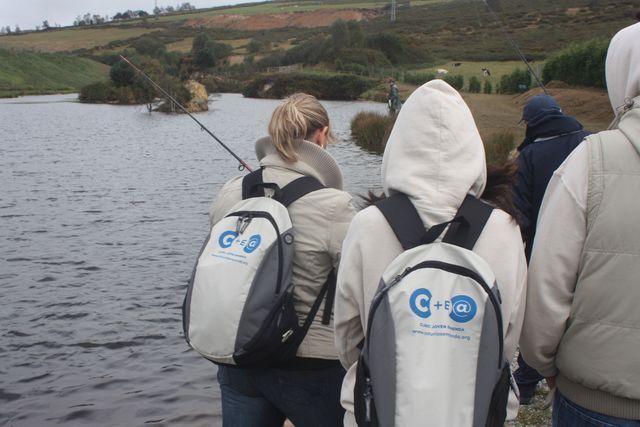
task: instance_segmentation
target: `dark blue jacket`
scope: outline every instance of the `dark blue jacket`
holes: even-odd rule
[[[515,204],[520,214],[520,221],[527,261],[529,261],[534,238],[539,211],[546,188],[555,170],[559,167],[572,151],[590,132],[583,130],[583,126],[574,118],[558,112],[553,112],[528,124],[525,139],[519,147],[518,170],[514,198]]]

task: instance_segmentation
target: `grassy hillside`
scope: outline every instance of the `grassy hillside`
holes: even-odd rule
[[[81,49],[87,49],[105,46],[111,42],[137,38],[144,34],[155,30],[152,28],[146,28],[132,27],[128,28],[108,27],[78,27],[38,32],[34,32],[17,35],[6,35],[0,37],[0,48],[10,48],[30,50],[45,52],[69,52]]]
[[[392,60],[393,68],[377,63],[361,64],[371,78],[444,68],[452,73],[465,75],[465,82],[472,76],[481,76],[481,68],[490,67],[493,83],[519,65],[519,59],[508,38],[512,39],[529,59],[535,60],[534,69],[540,71],[543,59],[574,42],[597,37],[608,38],[619,29],[634,22],[636,13],[640,8],[640,0],[492,0],[497,16],[490,14],[483,0],[397,0],[397,21],[389,22],[389,0],[275,0],[268,2],[206,9],[104,24],[0,36],[0,48],[12,48],[43,52],[71,52],[79,56],[90,57],[111,64],[114,56],[128,47],[131,51],[142,38],[149,37],[165,46],[173,55],[188,64],[193,39],[203,31],[213,40],[231,46],[231,54],[223,61],[216,61],[216,69],[209,72],[227,75],[244,72],[240,79],[274,66],[300,63],[317,68],[361,73],[353,68],[339,68],[334,57],[324,58],[320,63],[297,59],[293,61],[278,63],[289,49],[303,47],[311,41],[327,40],[331,32],[329,26],[338,19],[359,20],[364,38],[380,35],[395,37],[400,47],[391,49],[391,54],[403,49],[397,60]],[[66,83],[55,79],[44,84],[24,83],[48,78],[32,72],[33,67],[15,62],[31,60],[32,56],[14,57],[13,69],[0,69],[1,89],[19,91],[28,86],[35,93],[41,87],[53,90],[52,86],[74,88],[85,82],[86,71],[78,69],[82,74]],[[241,68],[245,59],[256,66]],[[264,45],[259,50],[251,49],[251,43]],[[220,69],[226,65],[239,65],[236,69]],[[453,63],[462,63],[454,68]]]
[[[0,97],[31,94],[39,94],[77,91],[84,85],[94,82],[108,79],[109,68],[107,66],[91,60],[57,53],[38,53],[0,49]]]

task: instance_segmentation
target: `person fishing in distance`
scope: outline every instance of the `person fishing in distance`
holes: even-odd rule
[[[402,107],[402,103],[400,100],[398,87],[394,78],[390,77],[388,80],[390,86],[388,96],[387,102],[390,113],[397,114]]]

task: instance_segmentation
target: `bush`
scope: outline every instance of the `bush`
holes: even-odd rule
[[[340,62],[342,64],[355,64],[363,66],[366,68],[370,67],[385,68],[391,68],[392,65],[387,58],[380,50],[368,49],[346,48],[348,49],[342,49],[336,56],[336,63]]]
[[[436,78],[434,73],[406,73],[403,82],[407,83],[420,86],[425,83]]]
[[[486,80],[484,83],[483,89],[483,93],[487,94],[491,94],[493,89],[492,84],[489,80]]]
[[[473,76],[469,79],[469,92],[474,93],[480,93],[481,89],[481,83],[480,81],[477,77]]]
[[[443,80],[453,87],[455,89],[459,91],[463,88],[464,84],[464,77],[461,75],[450,75],[448,74],[443,77]]]
[[[367,37],[365,43],[368,48],[382,51],[391,63],[395,64],[399,63],[404,54],[404,46],[400,37],[394,34],[384,32]]]
[[[606,88],[605,77],[605,62],[609,41],[601,39],[596,39],[572,45],[568,48],[561,51],[547,59],[542,75],[542,79],[546,83],[552,80],[560,80],[572,85],[577,85],[602,88]]]
[[[266,75],[253,80],[244,88],[243,93],[244,97],[265,98],[282,98],[297,92],[302,92],[310,94],[320,99],[339,100],[352,100],[357,99],[359,95],[375,85],[372,80],[352,75],[323,75],[299,73],[290,74],[280,74]]]
[[[151,36],[143,36],[137,40],[132,43],[132,47],[142,55],[147,55],[153,57],[158,57],[164,55],[166,52],[166,46],[155,37]]]
[[[379,153],[383,152],[388,138],[396,119],[396,115],[384,115],[372,112],[360,112],[351,120],[351,133],[356,144],[366,149]]]
[[[108,82],[97,82],[80,88],[79,99],[82,102],[92,103],[113,102],[117,102],[117,96],[114,86]]]
[[[528,70],[516,69],[511,74],[502,76],[498,87],[498,92],[501,93],[507,93],[505,94],[524,92],[530,89],[531,83],[531,76]]]
[[[312,65],[316,64],[324,59],[328,47],[327,43],[323,37],[315,37],[286,51],[282,56],[281,65],[289,65],[302,63],[303,64]]]

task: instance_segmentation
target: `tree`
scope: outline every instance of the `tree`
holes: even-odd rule
[[[163,56],[166,52],[166,46],[160,41],[156,37],[145,36],[147,37],[142,37],[132,43],[132,47],[137,50],[140,54],[155,57]]]
[[[347,25],[349,32],[350,43],[351,43],[350,47],[355,48],[360,48],[364,47],[365,36],[360,22],[353,20],[347,21]]]
[[[44,20],[42,23],[42,28],[45,32],[46,31],[50,29],[50,26],[48,20]]]
[[[16,24],[15,29],[15,33],[20,33],[21,31],[21,30],[18,24]]]
[[[351,42],[349,32],[349,28],[347,24],[343,19],[339,19],[332,24],[330,28],[331,38],[332,39],[333,51],[336,52],[342,48],[346,48],[351,46]]]
[[[110,71],[110,78],[114,85],[118,87],[129,86],[134,82],[136,76],[134,70],[128,64],[121,60],[112,64]]]
[[[180,11],[187,11],[194,10],[196,6],[192,6],[189,2],[185,2],[183,3],[177,7],[177,10]]]

